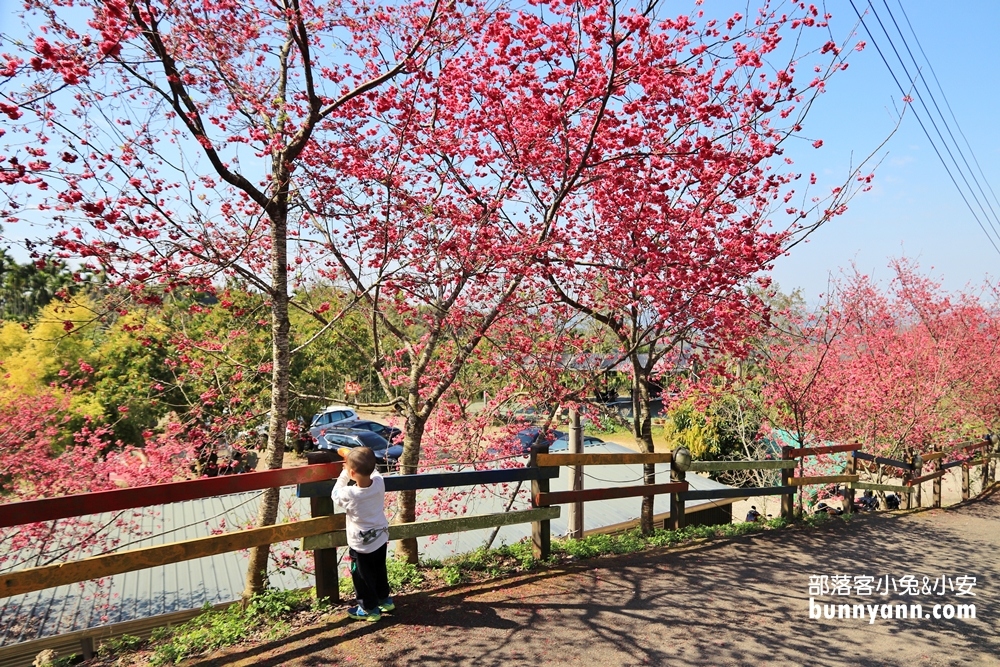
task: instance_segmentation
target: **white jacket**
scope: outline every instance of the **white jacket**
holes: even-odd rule
[[[359,553],[371,553],[388,542],[388,521],[384,513],[385,481],[377,470],[373,471],[371,478],[372,484],[364,489],[356,485],[349,486],[350,479],[346,465],[337,480],[332,493],[333,500],[344,509],[346,516],[347,545]]]

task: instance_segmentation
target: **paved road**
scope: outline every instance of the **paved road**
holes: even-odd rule
[[[583,563],[574,567],[469,587],[447,589],[400,598],[394,619],[371,625],[347,622],[342,616],[273,644],[220,654],[190,664],[221,666],[334,665],[576,665],[617,667],[631,665],[829,665],[833,666],[1000,665],[1000,602],[1000,496],[943,511],[929,510],[902,515],[864,516],[847,525],[840,523],[805,532],[791,530],[711,542],[680,550],[662,550]],[[815,620],[809,618],[809,576],[834,574],[898,578],[911,574],[921,577],[976,576],[975,598],[926,594],[905,601],[922,603],[924,613],[930,615],[934,604],[975,603],[976,620],[854,619]],[[869,598],[853,596],[847,601],[882,604],[884,598],[877,594]]]

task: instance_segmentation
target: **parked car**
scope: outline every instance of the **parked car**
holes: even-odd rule
[[[550,430],[539,437],[540,428],[536,426],[532,426],[519,431],[516,435],[517,440],[520,441],[522,453],[526,454],[530,453],[533,444],[536,446],[547,445],[551,448],[552,444],[557,440],[561,438],[568,438],[567,434],[557,430]]]
[[[354,430],[366,430],[377,434],[386,439],[389,443],[393,443],[402,436],[402,432],[400,429],[369,420],[360,420],[344,424],[344,427]]]
[[[550,451],[568,450],[569,446],[569,434],[564,434],[554,440],[550,447]],[[594,436],[584,435],[583,438],[583,447],[585,447],[604,444],[604,441]]]
[[[390,444],[386,439],[375,433],[367,430],[334,427],[325,430],[318,440],[318,450],[334,450],[344,447],[354,448],[363,446],[369,448],[373,451],[379,469],[384,472],[398,469],[398,462],[403,452],[403,446]]]
[[[321,412],[316,414],[313,418],[310,424],[309,432],[313,440],[318,446],[320,436],[328,429],[334,427],[339,427],[359,420],[357,413],[351,408],[344,406],[329,406]]]

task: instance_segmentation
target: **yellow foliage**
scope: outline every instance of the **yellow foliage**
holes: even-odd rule
[[[699,460],[706,458],[713,445],[712,435],[708,433],[704,425],[697,423],[690,424],[687,428],[679,429],[672,419],[667,419],[664,428],[664,437],[668,444],[669,448],[685,447],[690,451],[694,459]]]
[[[94,336],[97,326],[94,320],[94,309],[91,302],[84,297],[78,297],[71,303],[52,302],[43,309],[34,325],[26,332],[17,324],[6,323],[0,331],[0,360],[3,364],[3,374],[0,378],[0,385],[27,395],[37,395],[46,389],[50,383],[60,381],[59,371],[64,369],[70,373],[79,373],[80,362],[93,361],[94,345]],[[85,414],[91,414],[89,406]]]
[[[2,364],[11,356],[21,351],[28,342],[30,336],[20,323],[12,322],[4,322],[0,328],[0,364]]]
[[[670,447],[675,448],[679,446],[687,447],[695,460],[712,459],[717,452],[718,442],[718,434],[715,428],[695,406],[692,401],[687,401],[674,408],[665,423],[664,428],[664,437]]]
[[[69,410],[73,415],[85,416],[97,419],[101,418],[104,413],[104,409],[96,395],[92,393],[79,393],[71,396]]]

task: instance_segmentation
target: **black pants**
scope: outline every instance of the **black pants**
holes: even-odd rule
[[[386,569],[387,544],[384,544],[372,553],[358,553],[353,548],[349,549],[349,555],[351,559],[350,571],[358,602],[368,611],[377,609],[380,601],[389,597],[390,593]]]

